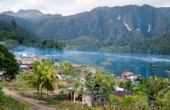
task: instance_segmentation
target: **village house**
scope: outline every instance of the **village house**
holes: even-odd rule
[[[137,81],[140,81],[138,80],[143,78],[143,76],[141,75],[137,75]]]
[[[97,103],[97,99],[96,101],[95,97],[93,101],[92,98],[88,93],[85,93],[79,94],[76,98],[75,94],[75,90],[71,87],[67,89],[72,91],[71,94],[71,100],[78,103],[87,104],[89,106],[91,106],[95,103]],[[124,95],[134,95],[134,93],[132,92],[128,92],[123,90],[125,89],[118,87],[116,87],[116,93],[114,95],[118,97],[124,97]],[[103,98],[107,99],[105,96]],[[83,89],[86,90],[86,88]]]
[[[23,72],[30,69],[27,65],[20,65],[20,69],[19,72]]]
[[[92,97],[86,93],[80,94],[76,97],[75,90],[71,87],[67,89],[72,91],[71,94],[71,101],[78,103],[87,104],[88,106],[92,106]],[[86,90],[86,88],[83,89]]]
[[[21,61],[22,63],[22,65],[30,65],[35,62],[33,61]]]
[[[72,64],[72,66],[74,70],[78,69],[82,69],[87,67],[86,66],[79,64]]]
[[[49,57],[40,56],[39,58],[38,56],[38,60],[45,60]]]
[[[4,75],[3,71],[0,71],[0,80],[4,79],[3,78],[3,73]]]
[[[56,75],[56,79],[57,78],[59,82],[58,81],[58,85],[63,85],[61,84],[67,85],[67,82],[66,77],[65,79],[63,75]]]
[[[24,72],[24,71],[33,69],[33,65],[20,65],[20,69],[19,72]]]
[[[30,69],[33,69],[33,65],[28,65],[26,66]]]
[[[135,94],[133,92],[121,91],[117,91],[115,95],[118,97],[124,97],[126,94],[128,96],[129,95],[133,96]]]
[[[122,80],[129,79],[133,81],[139,81],[140,78],[144,78],[143,77],[142,75],[136,75],[135,73],[129,72],[125,72],[121,74],[122,78],[121,76]]]
[[[123,80],[129,78],[131,75],[132,77],[136,76],[136,74],[129,72],[125,72],[121,74]]]
[[[64,70],[56,70],[55,73],[57,75],[61,75]]]

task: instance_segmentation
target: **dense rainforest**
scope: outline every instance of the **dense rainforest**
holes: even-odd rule
[[[164,54],[170,54],[170,31],[166,32],[164,32],[164,33],[152,38],[139,41],[129,44],[130,52],[141,53],[149,53]]]
[[[170,54],[170,31],[166,32],[164,32],[164,33],[157,36],[153,37],[149,39],[145,39],[140,41],[137,41],[133,42],[126,46],[115,46],[103,47],[99,50],[102,51],[111,51],[124,52],[139,53],[157,54]]]
[[[13,49],[11,48],[16,47],[22,45],[27,46],[31,46],[45,48],[52,48],[60,50],[64,48],[62,47],[65,47],[65,44],[61,42],[59,42],[55,40],[47,40],[49,39],[42,40],[42,43],[40,40],[36,35],[36,34],[32,32],[28,29],[24,28],[16,23],[15,19],[12,19],[10,23],[6,22],[7,21],[0,20],[0,39],[1,43],[2,43],[8,46],[9,49]]]
[[[67,16],[63,16],[59,14],[52,15],[50,14],[44,14],[38,10],[20,10],[16,13],[10,11],[4,12],[0,14],[0,19],[10,22],[14,18],[18,24],[30,30],[36,34],[41,41],[45,39],[55,40],[60,41],[66,43],[66,49],[89,50],[112,51],[119,51],[130,52],[136,48],[130,50],[129,45],[137,41],[137,42],[145,39],[149,39],[162,33],[170,30],[170,8],[163,7],[157,8],[147,5],[140,6],[134,5],[126,5],[128,6],[105,7],[98,7],[86,12],[79,13],[74,15]],[[161,52],[152,52],[155,53],[163,53]],[[142,51],[148,53],[148,51]],[[53,47],[52,45],[49,47]]]

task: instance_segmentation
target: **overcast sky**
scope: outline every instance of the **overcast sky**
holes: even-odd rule
[[[85,11],[88,11],[95,7],[100,6],[107,6],[111,7],[116,6],[120,6],[132,4],[140,5],[147,4],[151,5],[155,7],[170,7],[170,0],[0,0],[0,12],[7,11],[12,11],[16,12],[21,9],[37,9],[46,14],[48,13],[52,14],[56,14],[69,15]]]

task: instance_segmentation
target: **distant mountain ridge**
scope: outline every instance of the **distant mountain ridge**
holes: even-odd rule
[[[134,5],[126,5],[128,6],[105,7],[99,7],[95,8],[90,11],[84,12],[77,14],[69,16],[63,16],[59,14],[53,15],[48,14],[44,14],[36,10],[19,11],[17,15],[18,17],[14,16],[12,12],[5,12],[2,14],[7,14],[12,16],[0,15],[0,19],[2,19],[9,22],[11,19],[15,19],[18,24],[35,32],[40,39],[55,39],[59,41],[63,41],[71,45],[78,46],[81,44],[86,43],[86,45],[91,37],[96,42],[96,46],[92,45],[89,41],[89,44],[84,46],[90,45],[97,49],[102,47],[113,46],[111,45],[119,46],[123,46],[127,45],[132,42],[154,37],[166,31],[170,31],[170,12],[168,12],[169,8],[157,8],[147,5],[140,6]],[[76,43],[74,40],[78,41],[80,43]],[[25,18],[26,16],[31,19]],[[85,35],[87,37],[81,37]]]
[[[34,17],[41,16],[45,15],[40,11],[35,9],[33,10],[34,9],[30,9],[26,10],[19,10],[19,11],[15,13],[11,11],[2,12],[1,14],[5,14],[6,15],[18,17],[29,18]]]
[[[162,13],[168,17],[170,17],[170,7],[160,7],[159,9]]]

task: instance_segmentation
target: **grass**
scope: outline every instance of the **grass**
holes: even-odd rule
[[[22,80],[19,80],[18,83],[18,90],[17,88],[17,84],[16,80],[11,81],[13,82],[8,82],[4,81],[3,84],[4,87],[8,89],[16,92],[22,96],[31,98],[38,99],[36,96],[37,96],[37,88],[31,88],[31,86],[27,85],[26,86],[26,81]],[[42,92],[42,97],[45,98],[47,97],[46,93],[45,95],[46,89],[43,89]],[[48,98],[54,98],[54,95],[53,97],[49,95],[48,94]],[[40,94],[41,90],[40,92],[39,90],[39,96]]]
[[[47,100],[46,103],[42,102],[39,103],[41,104],[54,107],[58,110],[90,110],[93,108],[88,106],[89,105],[83,105],[79,103],[75,103],[71,101],[59,101],[51,100]]]
[[[47,97],[46,93],[45,95],[46,89],[43,89],[42,94],[43,92],[42,97],[44,98],[40,100],[42,100],[42,102],[40,102],[40,104],[48,106],[54,107],[58,110],[67,110],[65,109],[72,110],[70,109],[75,110],[80,110],[80,109],[84,110],[88,109],[88,110],[91,108],[86,105],[84,105],[77,103],[75,103],[71,101],[66,101],[64,96],[61,100],[57,100],[56,96],[54,96],[48,95]],[[16,80],[11,81],[13,82],[8,82],[4,81],[3,83],[4,87],[10,90],[14,91],[18,93],[22,96],[36,99],[41,99],[36,97],[37,93],[37,88],[32,88],[28,85],[26,85],[26,81],[22,80],[19,80],[18,83],[18,90],[17,88],[17,84]]]
[[[29,104],[24,102],[20,102],[8,96],[4,95],[3,98],[3,100],[0,104],[0,110],[31,110],[32,109],[32,105]]]

